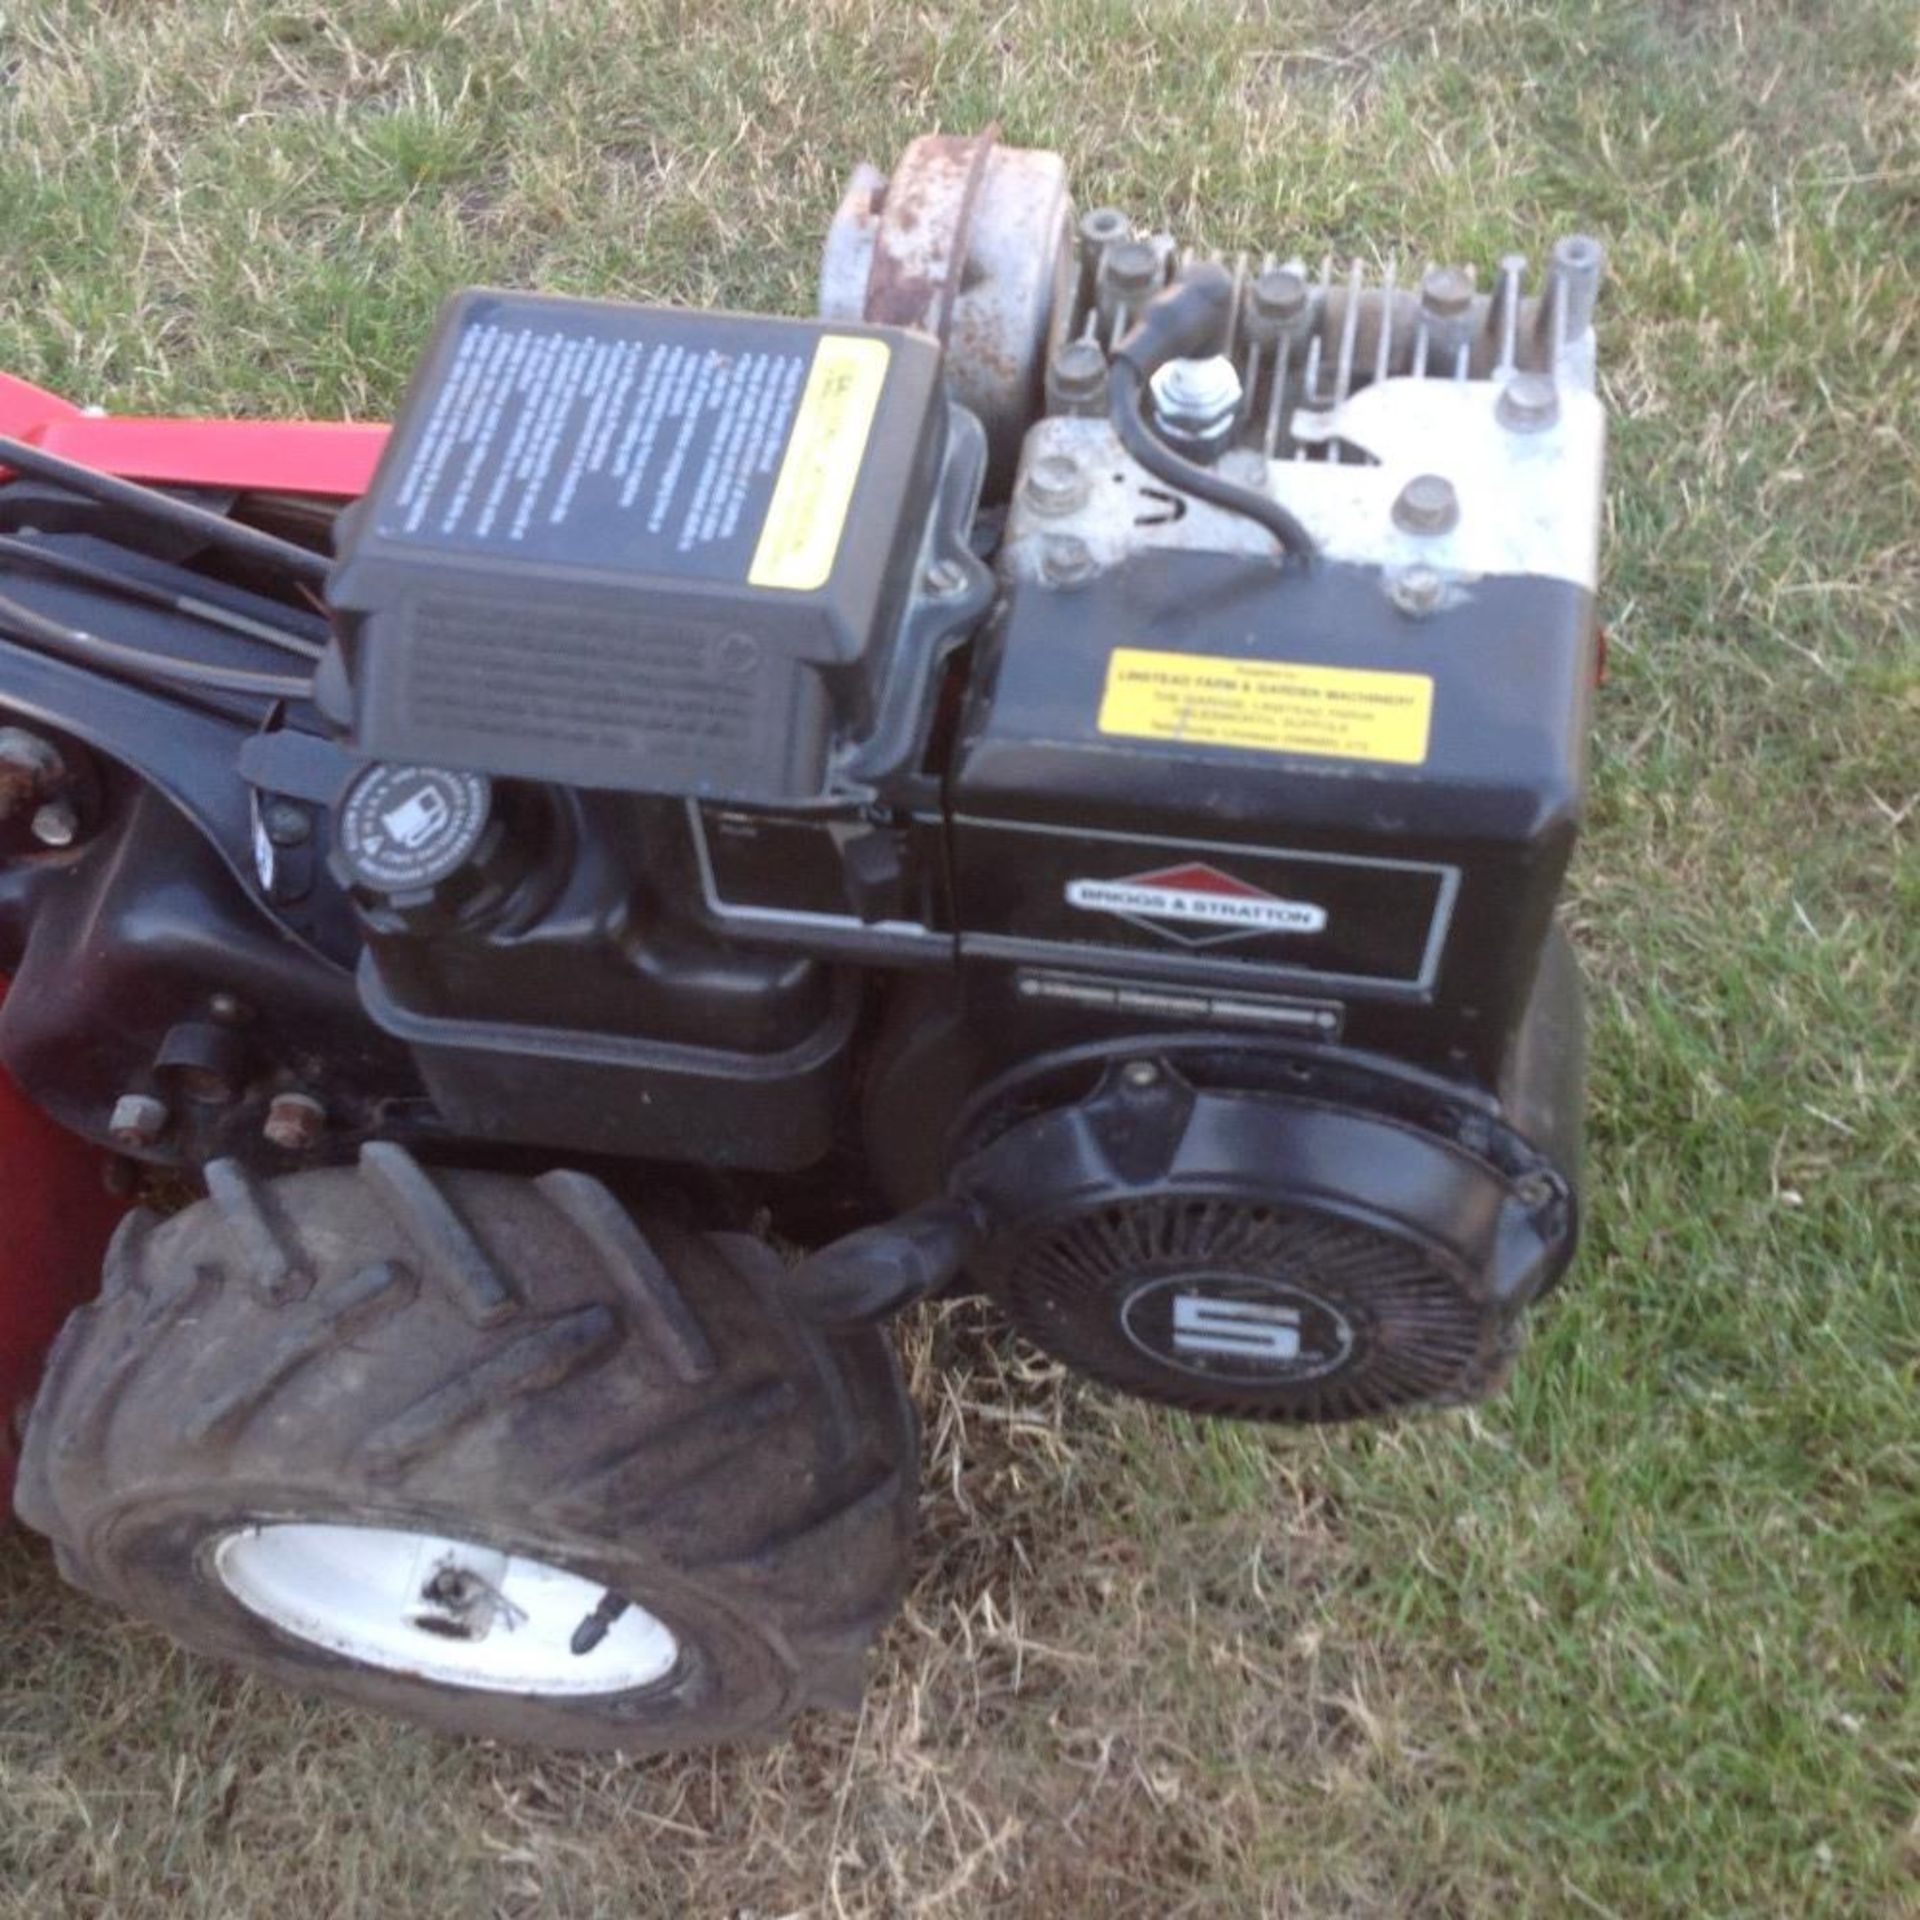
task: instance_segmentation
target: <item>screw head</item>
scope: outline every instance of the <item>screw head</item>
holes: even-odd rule
[[[1059,587],[1075,585],[1087,579],[1094,571],[1093,555],[1086,542],[1077,536],[1068,534],[1054,534],[1047,537],[1041,549],[1040,568],[1042,577],[1048,584]]]
[[[1441,475],[1425,474],[1410,479],[1392,505],[1394,523],[1405,531],[1422,535],[1436,535],[1449,531],[1457,524],[1460,516],[1458,496],[1451,482]]]
[[[1064,342],[1053,357],[1049,372],[1050,382],[1057,398],[1069,402],[1091,401],[1101,394],[1107,379],[1106,356],[1096,342],[1085,337]]]
[[[1404,614],[1418,618],[1437,610],[1444,598],[1446,587],[1445,577],[1433,567],[1417,564],[1400,569],[1388,582],[1388,596],[1393,605]]]
[[[1543,373],[1523,372],[1512,377],[1501,391],[1496,410],[1500,423],[1511,431],[1526,433],[1542,431],[1553,425],[1559,414],[1557,388],[1551,377]]]
[[[924,575],[923,584],[927,591],[939,597],[950,597],[963,591],[968,581],[967,571],[956,559],[944,558],[931,565]]]
[[[304,844],[312,835],[312,820],[308,811],[297,803],[283,799],[270,802],[263,808],[261,819],[263,829],[269,841],[276,847],[289,848]]]
[[[1438,266],[1428,270],[1423,278],[1421,288],[1421,303],[1425,313],[1438,318],[1455,318],[1465,313],[1471,305],[1474,289],[1472,278],[1461,268],[1450,266]]]
[[[223,990],[213,994],[208,1001],[208,1011],[211,1018],[220,1025],[234,1027],[247,1025],[252,1017],[252,1010],[239,995]]]
[[[1531,1208],[1537,1208],[1546,1204],[1556,1194],[1556,1184],[1548,1174],[1536,1172],[1522,1178],[1515,1186],[1516,1197],[1525,1205]]]
[[[31,836],[41,845],[51,848],[64,848],[73,844],[79,833],[79,816],[70,801],[56,798],[37,808],[30,823]]]
[[[1109,247],[1102,259],[1101,280],[1119,300],[1130,303],[1140,300],[1157,290],[1162,277],[1160,254],[1148,241],[1128,240]]]
[[[165,1103],[151,1096],[129,1093],[116,1100],[109,1119],[109,1135],[117,1146],[136,1150],[152,1146],[166,1129],[170,1117]]]
[[[8,818],[22,806],[32,804],[58,780],[65,771],[61,756],[50,741],[17,726],[0,728],[0,819]]]
[[[263,1135],[269,1143],[286,1151],[295,1152],[305,1151],[315,1145],[324,1133],[327,1117],[325,1108],[318,1100],[297,1091],[279,1094],[272,1100],[263,1127]]]
[[[1078,462],[1066,453],[1049,453],[1041,456],[1032,463],[1026,475],[1025,490],[1029,502],[1036,511],[1048,515],[1062,515],[1072,511],[1085,501],[1088,491],[1087,479]]]
[[[1126,1064],[1122,1071],[1122,1078],[1127,1087],[1143,1089],[1156,1085],[1161,1077],[1161,1070],[1157,1063],[1149,1060],[1136,1060]]]
[[[1282,267],[1263,272],[1252,283],[1250,299],[1253,312],[1259,317],[1283,324],[1291,323],[1305,310],[1308,297],[1308,287],[1304,276],[1291,268]]]

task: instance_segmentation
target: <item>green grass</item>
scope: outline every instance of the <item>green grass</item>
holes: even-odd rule
[[[443,292],[477,280],[801,311],[840,177],[926,128],[981,125],[1067,152],[1083,205],[1108,200],[1212,242],[1478,260],[1588,225],[1611,247],[1602,359],[1615,425],[1604,592],[1613,674],[1599,714],[1594,815],[1570,909],[1593,984],[1592,1208],[1587,1254],[1504,1398],[1474,1413],[1327,1437],[1204,1428],[1081,1393],[954,1312],[908,1332],[932,1453],[921,1579],[859,1723],[816,1722],[778,1752],[636,1766],[461,1748],[240,1683],[68,1595],[31,1542],[0,1544],[0,1910],[29,1914],[344,1912],[636,1914],[1899,1915],[1920,1905],[1920,1234],[1915,1233],[1920,524],[1920,99],[1908,6],[1478,0],[1320,7],[1023,0],[997,7],[370,0],[76,0],[0,8],[0,365],[112,408],[378,414],[392,403]]]

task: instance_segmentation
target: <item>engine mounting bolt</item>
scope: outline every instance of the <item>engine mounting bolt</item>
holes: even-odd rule
[[[927,591],[939,597],[950,597],[964,590],[968,582],[967,570],[957,561],[951,558],[944,558],[929,566],[923,578],[923,584]]]
[[[1250,302],[1254,315],[1261,319],[1286,325],[1297,319],[1305,309],[1308,297],[1308,287],[1304,276],[1294,269],[1282,267],[1263,272],[1253,281],[1250,291]]]
[[[1070,454],[1050,453],[1038,457],[1029,469],[1025,481],[1025,491],[1032,508],[1041,514],[1055,516],[1070,513],[1084,503],[1088,493],[1087,479],[1078,462]]]
[[[168,1108],[161,1100],[148,1095],[130,1093],[122,1096],[115,1102],[109,1121],[109,1134],[116,1145],[131,1149],[144,1149],[154,1144],[166,1130],[170,1117]]]
[[[1100,273],[1103,290],[1117,303],[1131,307],[1157,292],[1162,280],[1162,266],[1159,252],[1149,241],[1127,240],[1107,248],[1102,259]]]
[[[1047,537],[1041,550],[1040,569],[1043,578],[1048,584],[1059,587],[1075,585],[1089,577],[1095,569],[1092,552],[1084,540],[1074,535],[1056,534]]]
[[[1148,1060],[1137,1060],[1128,1063],[1123,1070],[1122,1078],[1129,1087],[1143,1089],[1156,1085],[1162,1076],[1158,1064]]]
[[[295,1091],[276,1095],[270,1104],[263,1128],[264,1136],[270,1144],[290,1152],[303,1152],[317,1144],[325,1130],[327,1118],[325,1107],[311,1096]]]
[[[1421,306],[1428,315],[1437,318],[1456,318],[1466,312],[1473,298],[1474,285],[1470,276],[1458,267],[1438,266],[1428,270],[1423,279],[1421,289]]]
[[[63,798],[50,801],[38,808],[32,818],[30,828],[33,838],[42,845],[51,848],[64,848],[72,845],[79,834],[79,817],[71,802]]]
[[[1421,617],[1436,610],[1444,600],[1446,584],[1444,576],[1434,568],[1417,564],[1400,569],[1388,582],[1388,597],[1397,609],[1411,617]]]
[[[261,814],[262,826],[269,841],[276,847],[289,848],[305,844],[312,835],[312,820],[307,810],[295,802],[276,799],[265,806]]]
[[[1556,385],[1549,375],[1524,371],[1513,376],[1501,391],[1496,410],[1500,423],[1512,431],[1524,433],[1538,432],[1552,426],[1559,416],[1559,405]]]
[[[1457,524],[1460,516],[1458,496],[1451,482],[1441,475],[1423,474],[1410,479],[1393,503],[1392,516],[1394,523],[1404,531],[1422,535],[1434,535],[1447,532]]]

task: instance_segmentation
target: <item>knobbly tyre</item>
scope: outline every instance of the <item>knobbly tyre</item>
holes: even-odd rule
[[[779,319],[470,290],[449,303],[393,430],[99,419],[12,379],[0,384],[0,1056],[10,1077],[3,1382],[25,1416],[15,1500],[75,1583],[205,1649],[287,1681],[468,1734],[645,1752],[767,1731],[809,1704],[847,1704],[907,1578],[916,1496],[915,1427],[884,1323],[939,1289],[983,1288],[1025,1336],[1105,1385],[1205,1414],[1338,1421],[1486,1394],[1574,1248],[1582,1027],[1574,965],[1553,914],[1582,805],[1604,429],[1593,381],[1598,245],[1562,239],[1535,287],[1521,259],[1412,276],[1192,256],[1107,208],[1075,216],[1057,156],[935,136],[854,179],[827,238],[819,319]],[[87,1295],[109,1204],[72,1171],[106,1148],[193,1204],[128,1212]]]

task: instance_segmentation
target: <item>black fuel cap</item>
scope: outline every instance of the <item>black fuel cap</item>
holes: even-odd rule
[[[485,774],[423,766],[374,763],[357,774],[346,789],[336,812],[335,855],[339,875],[349,887],[401,901],[424,899],[476,860],[492,822],[494,788]]]

